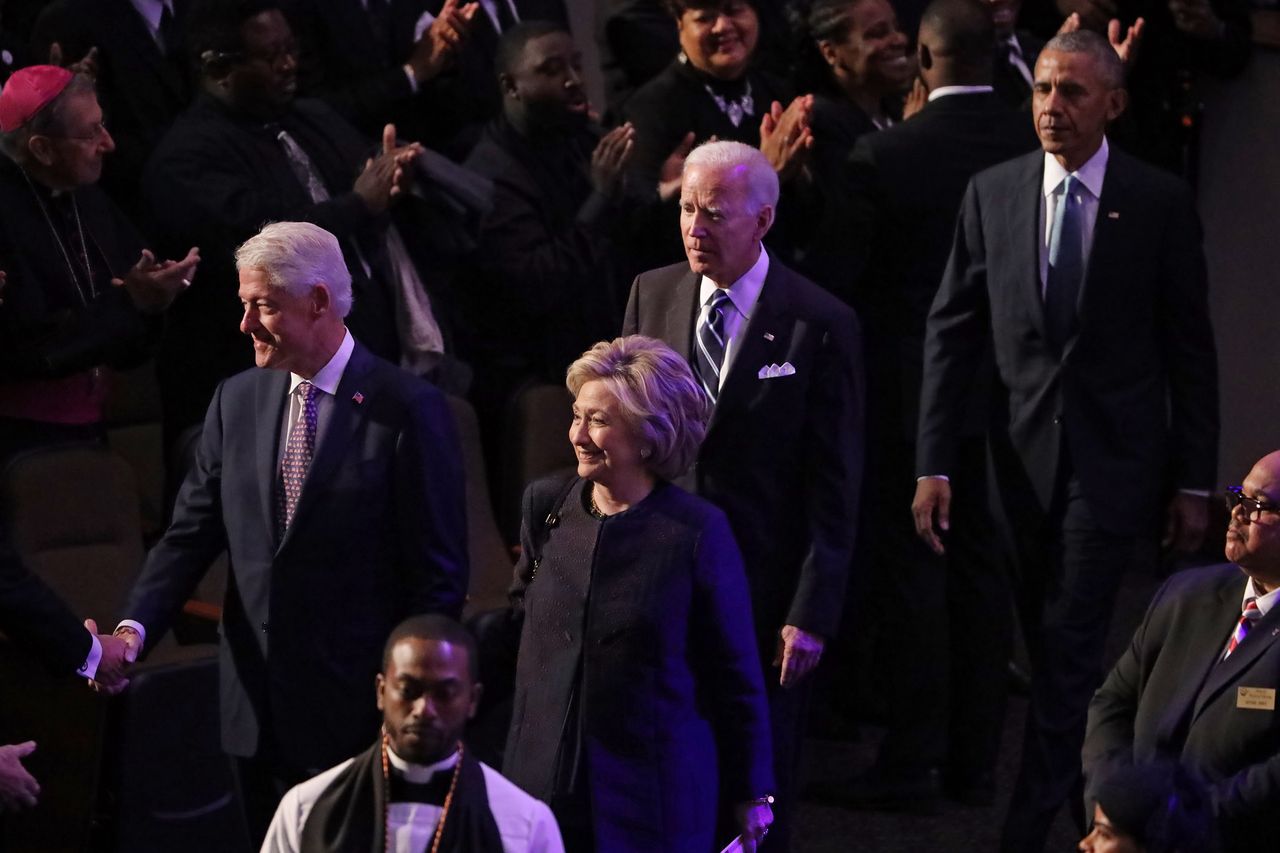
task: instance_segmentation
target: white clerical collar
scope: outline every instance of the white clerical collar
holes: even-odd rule
[[[408,782],[422,784],[429,782],[435,773],[453,768],[459,759],[459,753],[455,750],[442,760],[429,765],[422,765],[410,762],[398,756],[392,748],[388,746],[387,753],[390,764],[394,767],[399,775]]]
[[[1258,609],[1264,617],[1280,598],[1280,587],[1268,593],[1264,593],[1256,584],[1254,579],[1248,578],[1242,600],[1241,610],[1243,611],[1248,600],[1254,598]]]
[[[328,363],[310,379],[312,385],[331,396],[336,395],[337,389],[354,349],[354,340],[349,330],[344,330],[344,338],[338,349]],[[305,379],[297,374],[291,374],[289,393],[292,394]]]
[[[759,257],[753,266],[736,281],[726,289],[727,294],[737,310],[745,319],[749,319],[763,287],[770,263],[767,251],[761,245]],[[707,276],[702,276],[699,294],[699,305],[704,305],[718,287]]]
[[[942,86],[930,91],[927,99],[930,103],[941,98],[953,95],[976,94],[990,93],[994,91],[993,87],[989,85],[953,85],[949,86]]]
[[[1079,169],[1072,173],[1088,190],[1094,199],[1100,199],[1109,155],[1109,146],[1105,135],[1099,148]],[[1043,193],[1045,197],[1054,195],[1063,181],[1069,174],[1053,155],[1046,152],[1044,156]]]

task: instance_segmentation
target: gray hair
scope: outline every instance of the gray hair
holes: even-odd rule
[[[57,136],[66,133],[66,105],[71,98],[86,94],[96,95],[95,80],[87,74],[76,73],[61,92],[32,116],[21,126],[0,134],[0,150],[14,162],[24,166],[29,158],[27,143],[32,136]]]
[[[701,144],[690,153],[685,161],[683,174],[688,174],[689,170],[695,167],[741,170],[745,175],[748,196],[757,211],[764,206],[776,207],[779,196],[779,181],[775,171],[761,150],[744,143],[732,141],[715,141]]]
[[[1041,54],[1049,51],[1090,55],[1105,85],[1112,90],[1125,88],[1125,67],[1115,50],[1104,36],[1089,30],[1082,29],[1054,36],[1042,49]]]
[[[658,477],[670,480],[682,475],[693,462],[704,437],[709,413],[708,400],[685,359],[659,340],[639,335],[634,335],[596,343],[568,368],[565,385],[575,397],[588,381],[600,380],[619,403],[623,419],[649,447],[648,468]]]
[[[323,283],[329,291],[336,316],[346,318],[352,307],[352,279],[337,238],[325,229],[308,222],[277,222],[266,225],[259,233],[242,244],[235,252],[236,270],[254,269],[265,272],[270,286],[282,288],[297,296],[305,296],[315,285]]]

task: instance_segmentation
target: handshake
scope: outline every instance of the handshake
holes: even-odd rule
[[[141,650],[141,638],[137,632],[124,625],[111,635],[99,633],[94,619],[86,619],[84,625],[89,632],[96,635],[101,647],[101,654],[96,671],[88,683],[95,691],[115,696],[126,688],[129,682],[128,675]]]

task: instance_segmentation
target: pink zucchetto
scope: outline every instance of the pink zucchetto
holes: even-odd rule
[[[8,133],[23,126],[37,113],[65,90],[74,77],[73,73],[65,68],[49,65],[38,65],[20,69],[11,75],[0,93],[0,132]]]

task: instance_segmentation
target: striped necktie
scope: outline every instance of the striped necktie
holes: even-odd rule
[[[720,385],[720,376],[726,349],[726,338],[725,331],[727,304],[730,300],[726,290],[717,287],[706,303],[708,309],[704,320],[697,329],[695,351],[695,369],[705,391],[713,404],[716,402]]]
[[[298,417],[289,433],[284,454],[281,461],[281,477],[277,505],[277,527],[281,538],[292,522],[308,470],[314,454],[317,425],[317,389],[310,381],[302,381],[297,390],[302,405]]]
[[[1246,601],[1241,617],[1230,639],[1222,660],[1226,660],[1249,633],[1256,622],[1262,617],[1262,613],[1258,606],[1254,597],[1249,597]]]

